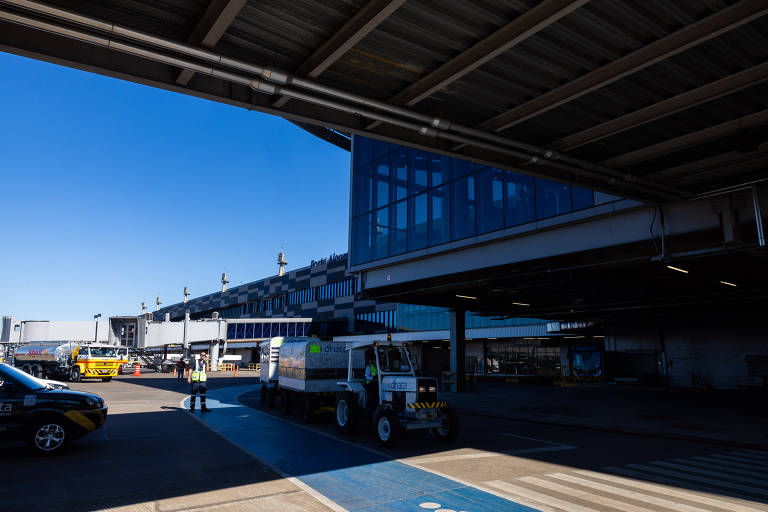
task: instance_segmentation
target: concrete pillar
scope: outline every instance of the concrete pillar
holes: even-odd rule
[[[461,308],[455,308],[450,310],[450,366],[451,370],[455,375],[455,383],[452,389],[456,392],[465,392],[465,386],[465,310]]]
[[[218,371],[219,342],[217,339],[210,344],[209,351],[209,357],[210,367],[211,371]]]

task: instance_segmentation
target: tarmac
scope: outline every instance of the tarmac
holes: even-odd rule
[[[764,390],[727,390],[659,388],[608,384],[581,384],[561,386],[485,383],[476,383],[476,392],[441,394],[459,413],[537,423],[566,426],[671,439],[700,441],[742,448],[768,449],[768,392]]]

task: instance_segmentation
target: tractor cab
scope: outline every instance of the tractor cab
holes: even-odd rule
[[[347,380],[338,383],[343,389],[337,397],[336,412],[337,427],[343,432],[351,432],[359,420],[368,419],[373,425],[380,443],[386,446],[394,446],[399,439],[402,430],[430,429],[441,441],[450,441],[455,438],[458,426],[456,416],[446,403],[438,399],[436,379],[429,377],[417,377],[414,371],[408,342],[354,342],[347,344],[348,362]]]

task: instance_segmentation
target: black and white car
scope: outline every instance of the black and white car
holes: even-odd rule
[[[16,368],[4,363],[0,363],[0,440],[24,440],[35,451],[41,454],[53,454],[65,448],[69,442],[103,426],[106,418],[108,409],[102,398],[94,394],[70,390],[31,376]]]

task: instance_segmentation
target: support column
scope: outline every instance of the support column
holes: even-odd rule
[[[465,367],[465,310],[462,308],[455,308],[450,310],[450,368],[455,376],[455,383],[452,389],[456,392],[465,392],[465,378],[466,374]]]
[[[215,340],[210,344],[209,353],[210,371],[218,371],[219,340]]]

